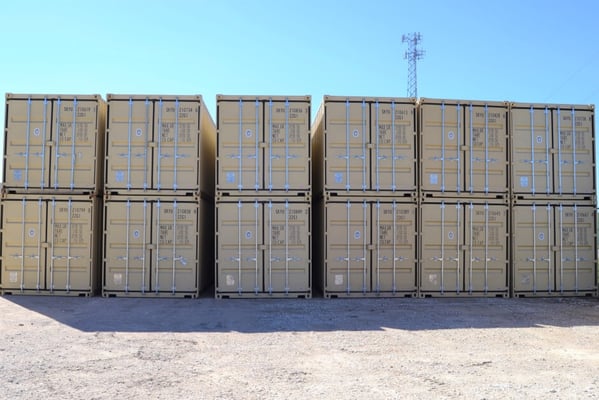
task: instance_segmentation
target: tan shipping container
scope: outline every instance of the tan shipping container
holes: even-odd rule
[[[419,287],[421,296],[492,296],[507,297],[509,293],[508,279],[509,243],[509,229],[508,206],[504,204],[492,204],[479,200],[424,203],[420,205],[421,220],[420,229],[420,282]]]
[[[342,199],[338,198],[323,200],[315,206],[315,273],[316,285],[322,290],[325,297],[370,297],[413,296],[417,294],[416,277],[416,235],[417,229],[416,206],[414,202],[403,203],[385,198],[362,198],[364,199],[348,198]]]
[[[361,97],[345,97],[325,96],[313,124],[314,192],[319,194],[325,192],[337,192],[346,194],[369,191],[376,191],[379,196],[387,192],[395,196],[400,192],[414,193],[417,189],[416,158],[416,104],[414,99]]]
[[[107,297],[118,296],[139,297],[143,296],[186,297],[196,297],[210,282],[212,264],[212,204],[206,200],[182,197],[136,197],[116,196],[105,201],[103,263],[103,295]]]
[[[419,104],[420,116],[420,175],[421,189],[427,197],[436,197],[443,198],[462,194],[466,196],[489,195],[495,198],[506,198],[509,190],[508,135],[508,125],[507,121],[508,107],[506,103],[473,101],[421,99]]]
[[[513,232],[512,236],[513,260],[513,293],[515,297],[531,296],[572,295],[577,296],[596,295],[597,286],[596,209],[594,205],[588,202],[533,202],[514,206],[512,210]]]
[[[105,117],[105,104],[99,95],[32,95],[7,93],[6,98],[6,113],[3,180],[5,190],[10,193],[43,193],[47,192],[92,193],[99,193],[102,189],[102,163]]]
[[[238,198],[216,203],[216,280],[215,285],[217,298],[232,297],[311,297],[312,290],[311,281],[311,230],[310,203],[282,199],[254,199]]]
[[[510,106],[512,153],[512,192],[521,199],[541,196],[560,195],[566,200],[575,196],[582,196],[585,200],[596,194],[594,106],[564,105],[549,105],[516,103]]]
[[[214,164],[216,140],[216,127],[201,96],[162,96],[120,95],[108,94],[108,104],[105,165],[105,189],[112,194],[136,194],[157,191],[159,195],[167,194],[204,193],[209,196],[214,196]]]
[[[82,195],[77,196],[59,195],[9,195],[2,199],[2,248],[0,286],[4,294],[90,295],[96,292],[99,273],[98,256],[100,238],[98,229],[100,212],[99,198]]]
[[[311,168],[310,122],[311,96],[257,96],[231,96],[217,95],[217,172],[216,191],[230,195],[239,195],[245,192],[271,194],[275,192],[296,192],[311,193]]]

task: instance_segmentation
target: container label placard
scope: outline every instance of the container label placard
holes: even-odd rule
[[[235,284],[235,280],[233,276],[234,275],[227,274],[225,280],[226,286],[234,286]]]
[[[22,177],[22,171],[17,169],[13,171],[13,179],[16,181],[21,181]]]
[[[520,179],[520,186],[523,187],[528,187],[528,176],[521,176]]]
[[[235,173],[233,172],[227,172],[226,175],[226,182],[229,183],[234,183],[235,181]]]
[[[436,174],[430,174],[429,179],[430,184],[433,185],[438,185],[438,175]]]
[[[18,280],[18,272],[14,271],[11,271],[9,274],[9,279],[10,283],[16,283]]]
[[[334,175],[335,183],[342,183],[343,181],[343,173],[335,173]]]
[[[339,274],[336,274],[335,277],[334,281],[335,285],[343,285],[343,275]]]
[[[113,281],[115,285],[122,285],[123,278],[123,274],[121,273],[114,273],[113,276]]]
[[[118,182],[123,182],[124,180],[124,172],[120,170],[115,172],[115,180]]]

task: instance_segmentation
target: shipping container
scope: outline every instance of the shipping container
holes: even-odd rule
[[[6,93],[3,182],[5,191],[9,193],[26,193],[37,194],[46,193],[95,194],[100,192],[102,187],[102,161],[105,119],[105,104],[100,95],[34,95]]]
[[[216,203],[216,264],[215,285],[217,298],[240,297],[311,297],[312,290],[311,281],[311,208],[308,202],[298,202],[295,198],[285,199],[275,197],[268,199],[256,199],[238,198]]]
[[[409,196],[417,191],[416,156],[416,104],[415,99],[400,98],[348,97],[325,96],[313,124],[314,193],[320,195],[325,192],[337,192],[344,195],[359,194],[373,190],[379,197],[387,194],[393,196]]]
[[[511,105],[510,112],[512,150],[512,192],[518,199],[543,198],[559,196],[564,200],[573,199],[590,200],[596,193],[594,107],[575,105],[549,105],[516,103]]]
[[[119,296],[140,297],[196,297],[210,282],[213,263],[212,250],[213,204],[205,199],[190,199],[189,197],[157,196],[116,196],[106,200],[104,208],[103,279],[103,295],[107,297]]]
[[[314,238],[315,250],[315,285],[321,289],[325,297],[411,297],[417,295],[416,274],[417,207],[415,202],[401,202],[384,197],[345,198],[336,197],[319,200],[315,206],[315,234]]]
[[[487,296],[506,297],[510,294],[508,282],[509,276],[509,223],[508,206],[502,203],[493,204],[476,199],[469,201],[449,201],[425,202],[420,205],[421,222],[420,227],[420,274],[419,289],[421,297],[436,296]]]
[[[216,127],[201,96],[163,96],[119,95],[109,94],[107,98],[108,103],[105,164],[105,190],[112,195],[118,194],[125,195],[145,194],[156,191],[156,195],[179,195],[203,193],[209,196],[214,197],[214,166],[216,139]]]
[[[462,197],[466,198],[479,197],[494,199],[507,199],[509,190],[508,110],[507,104],[502,102],[492,102],[426,99],[419,99],[420,173],[421,191],[424,197],[435,198]]]
[[[597,278],[596,209],[594,203],[586,202],[541,202],[529,201],[529,204],[515,205],[512,209],[513,295],[517,297],[532,296],[597,296]]]
[[[8,194],[1,200],[2,218],[2,243],[0,285],[3,294],[35,294],[88,296],[96,292],[99,273],[98,253],[100,240],[98,228],[101,211],[99,198],[85,195],[16,195]]]
[[[256,195],[268,195],[278,194],[289,196],[296,194],[302,196],[311,194],[311,160],[310,127],[311,96],[257,96],[231,96],[217,95],[217,166],[216,189],[220,196]]]

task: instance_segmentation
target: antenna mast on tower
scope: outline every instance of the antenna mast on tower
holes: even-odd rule
[[[424,50],[418,49],[418,46],[422,40],[420,32],[418,32],[407,34],[402,35],[402,43],[408,43],[408,49],[405,53],[404,58],[408,60],[408,75],[407,96],[416,98],[418,97],[417,88],[417,61],[423,58],[425,54]]]

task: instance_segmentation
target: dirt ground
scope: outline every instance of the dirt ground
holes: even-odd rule
[[[599,399],[599,298],[527,299],[363,299],[259,300],[78,298],[7,296],[0,299],[0,398],[5,399],[336,399],[408,399],[459,398],[480,399],[569,398]]]

